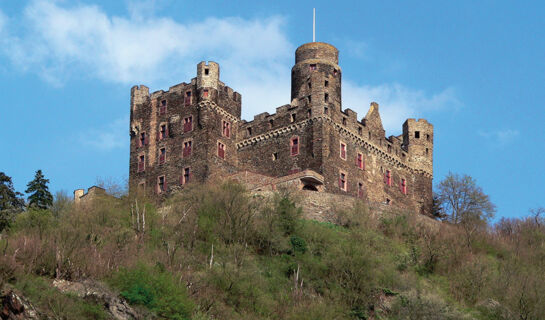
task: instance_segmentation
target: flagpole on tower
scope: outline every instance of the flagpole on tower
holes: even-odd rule
[[[316,15],[315,8],[313,8],[313,42],[317,41],[315,39],[315,25]]]

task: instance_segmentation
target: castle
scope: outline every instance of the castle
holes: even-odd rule
[[[291,76],[291,103],[277,108],[275,114],[260,113],[251,121],[241,120],[241,95],[220,81],[219,64],[212,62],[197,64],[197,76],[188,83],[177,84],[165,92],[161,90],[150,94],[148,87],[142,85],[131,88],[130,145],[130,167],[129,182],[130,188],[163,196],[192,182],[214,181],[227,177],[237,178],[258,191],[264,188],[275,189],[277,185],[290,184],[300,189],[359,197],[371,203],[381,203],[429,215],[432,206],[433,150],[433,125],[423,119],[409,119],[405,121],[401,135],[386,138],[377,103],[372,102],[366,116],[359,122],[356,112],[341,107],[341,85],[342,71],[338,64],[338,50],[332,45],[313,41],[297,48]]]

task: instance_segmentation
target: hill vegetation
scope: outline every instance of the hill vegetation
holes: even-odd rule
[[[59,194],[47,209],[32,205],[12,218],[0,239],[0,286],[18,289],[45,316],[55,319],[107,319],[109,315],[96,302],[61,293],[50,285],[53,279],[76,281],[91,279],[106,283],[147,318],[172,319],[512,319],[543,319],[545,314],[545,262],[545,222],[539,209],[526,219],[503,219],[491,226],[482,218],[472,228],[453,222],[418,223],[413,213],[395,212],[384,213],[372,212],[362,203],[357,203],[349,212],[337,212],[337,224],[304,220],[296,194],[283,190],[269,197],[250,194],[239,184],[227,182],[221,185],[195,185],[169,199],[166,206],[159,208],[150,200],[125,196],[120,199],[105,197],[77,206]]]

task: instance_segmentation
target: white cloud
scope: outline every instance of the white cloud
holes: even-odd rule
[[[491,140],[500,145],[504,145],[509,143],[516,139],[519,135],[520,134],[518,130],[510,129],[504,129],[506,130],[486,131],[479,131],[479,135],[487,139]]]
[[[81,143],[101,151],[109,151],[115,149],[127,148],[127,134],[129,126],[129,120],[127,116],[122,118],[118,119],[100,129],[92,129],[80,134],[79,138]]]
[[[399,84],[385,84],[377,86],[359,86],[349,81],[343,82],[343,107],[351,109],[358,112],[358,118],[363,118],[368,111],[370,102],[374,101],[379,103],[379,109],[383,124],[388,136],[389,134],[397,134],[401,132],[403,122],[408,118],[415,117],[422,117],[423,114],[432,111],[439,110],[448,106],[452,107],[456,107],[460,104],[456,97],[455,92],[453,88],[448,88],[436,94],[428,95],[421,90],[415,90]]]
[[[60,85],[72,78],[83,77],[130,86],[134,84],[147,84],[152,90],[165,89],[172,85],[195,77],[197,62],[204,60],[217,61],[221,67],[221,80],[242,94],[243,104],[243,118],[251,120],[254,115],[265,111],[273,113],[276,107],[290,103],[290,74],[295,46],[290,42],[284,29],[287,21],[281,16],[272,16],[267,19],[245,19],[234,17],[221,18],[209,17],[194,23],[186,23],[157,15],[153,9],[156,4],[153,0],[128,2],[128,16],[111,16],[95,5],[71,5],[67,2],[35,0],[25,8],[23,17],[13,20],[21,23],[16,35],[13,31],[3,40],[11,43],[5,53],[17,67],[35,73],[54,85]],[[361,86],[346,80],[343,86],[344,106],[359,112],[360,118],[364,116],[371,101],[379,102],[385,130],[399,132],[403,121],[409,117],[422,116],[422,112],[428,111],[457,103],[453,89],[448,89],[431,95],[399,84],[385,84],[378,86]],[[117,140],[121,135],[95,132],[98,147],[105,149],[114,149],[125,143]],[[354,48],[356,54],[362,54],[366,48],[363,42]],[[127,127],[126,123],[115,121],[112,125],[122,125],[123,133]]]

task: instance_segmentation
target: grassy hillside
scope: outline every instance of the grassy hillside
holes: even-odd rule
[[[105,282],[129,302],[152,317],[170,319],[545,319],[545,262],[545,228],[540,219],[504,220],[493,228],[473,233],[469,242],[463,230],[438,222],[435,227],[419,225],[411,213],[372,213],[361,203],[348,212],[338,212],[338,224],[322,223],[302,219],[295,195],[281,191],[271,198],[253,196],[237,184],[227,183],[220,186],[195,186],[169,200],[167,208],[160,209],[145,199],[99,199],[87,206],[78,207],[60,200],[49,210],[30,210],[20,214],[0,242],[0,273],[3,285],[17,288],[42,311],[58,319],[107,319],[107,314],[95,303],[60,293],[49,285],[54,278],[76,281],[89,278]]]

